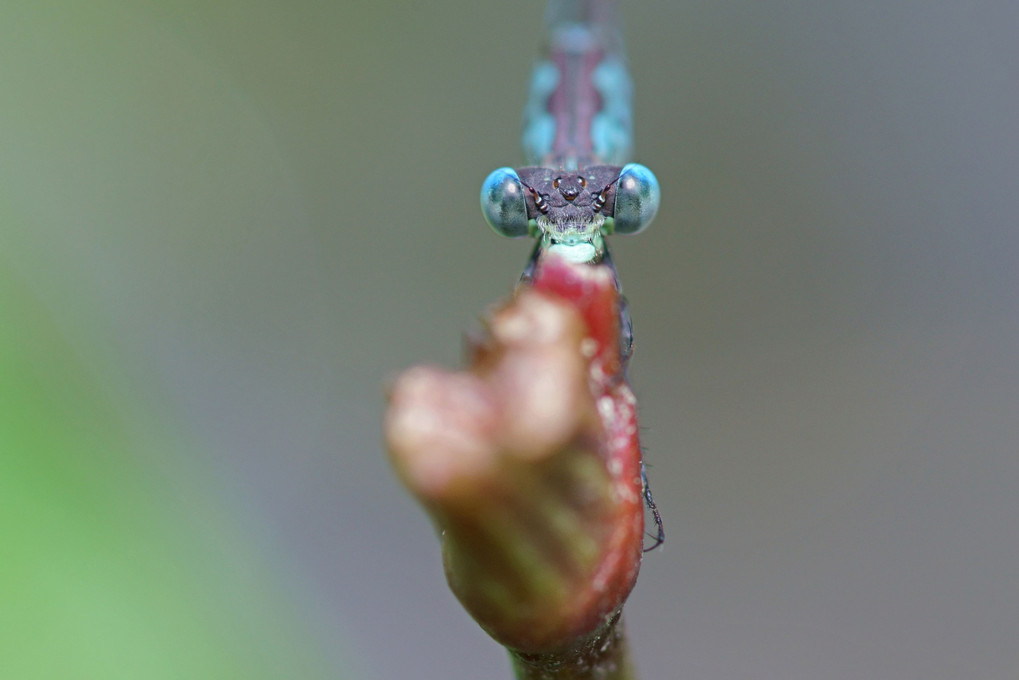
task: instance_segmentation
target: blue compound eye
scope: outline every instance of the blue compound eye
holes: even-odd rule
[[[484,181],[480,196],[482,210],[486,220],[495,232],[503,236],[510,237],[528,236],[529,230],[525,190],[518,175],[512,168],[504,167],[493,171]]]
[[[658,182],[652,171],[643,165],[635,163],[629,163],[622,168],[617,181],[613,213],[614,223],[613,233],[632,234],[640,232],[650,224],[658,211],[660,200],[660,190]]]

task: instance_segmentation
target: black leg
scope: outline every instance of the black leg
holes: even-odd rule
[[[648,552],[658,547],[664,543],[665,537],[664,528],[660,513],[654,501],[650,488],[646,471],[646,467],[643,460],[641,462],[641,473],[644,499],[647,507],[651,512],[654,518],[656,526],[655,542],[649,548],[644,548],[644,552]]]

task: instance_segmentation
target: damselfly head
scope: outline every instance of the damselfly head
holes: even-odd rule
[[[570,171],[545,167],[529,167],[516,170],[506,167],[495,170],[484,181],[481,192],[481,204],[486,220],[496,233],[509,237],[544,235],[550,243],[575,245],[583,241],[592,243],[605,234],[619,233],[626,234],[638,233],[648,226],[657,212],[660,200],[660,189],[654,174],[643,165],[631,163],[621,167],[600,165]]]

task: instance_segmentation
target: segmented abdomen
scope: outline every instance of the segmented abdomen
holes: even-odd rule
[[[622,165],[631,160],[632,130],[631,106],[632,86],[623,55],[621,32],[614,3],[603,0],[553,0],[546,11],[546,35],[543,53],[533,69],[530,94],[524,112],[523,146],[527,164],[572,169],[598,163]]]

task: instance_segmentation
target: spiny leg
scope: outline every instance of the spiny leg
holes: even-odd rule
[[[665,537],[663,522],[659,511],[655,503],[651,492],[645,465],[643,459],[641,462],[641,474],[644,500],[647,507],[651,512],[655,521],[656,526],[655,543],[649,547],[644,548],[644,552],[648,552],[658,547],[664,543]],[[648,533],[649,537],[652,534]]]

